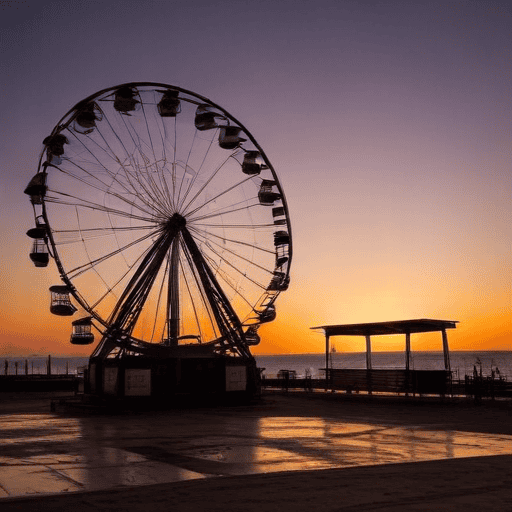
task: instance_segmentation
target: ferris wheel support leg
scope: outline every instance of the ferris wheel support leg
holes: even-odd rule
[[[185,227],[182,231],[182,237],[198,271],[202,284],[211,306],[218,326],[230,349],[234,350],[242,357],[251,361],[254,359],[246,345],[242,326],[239,319],[216,279],[214,274],[202,255],[195,241],[187,229]]]
[[[168,305],[167,309],[168,313],[168,344],[177,346],[180,332],[179,325],[179,315],[180,311],[179,294],[179,237],[175,237],[172,244],[170,257],[169,274],[168,297]]]
[[[181,228],[179,219],[175,222],[171,219],[163,232],[141,263],[127,287],[116,305],[109,321],[111,332],[117,332],[118,331],[130,335],[134,327],[148,297],[152,287],[172,244]]]

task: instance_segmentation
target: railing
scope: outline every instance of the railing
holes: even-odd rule
[[[348,369],[329,369],[329,385],[330,389],[352,392],[364,391],[369,392],[381,392],[446,395],[450,393],[451,372],[443,370],[416,370],[394,369],[374,369],[370,370]]]
[[[74,375],[54,375],[34,374],[32,375],[0,375],[0,392],[33,392],[68,391],[78,392],[79,387],[79,383],[84,380]]]
[[[384,393],[422,395],[445,395],[473,397],[476,401],[484,397],[493,398],[512,398],[512,382],[508,382],[502,378],[480,377],[466,376],[464,380],[452,379],[451,372],[443,370],[408,370],[403,369],[367,370],[361,369],[329,369],[329,380],[308,377],[304,378],[295,378],[285,374],[277,378],[262,378],[262,388],[276,388],[286,390],[290,389],[311,391],[316,390],[341,391],[347,393]]]

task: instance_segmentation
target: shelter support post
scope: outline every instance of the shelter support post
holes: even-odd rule
[[[445,370],[450,371],[451,369],[450,363],[450,359],[448,343],[446,329],[442,329],[443,349],[444,354],[444,358]]]
[[[371,355],[371,338],[370,334],[365,336],[366,340],[366,366],[367,370],[371,370],[372,368]]]
[[[366,360],[367,376],[367,380],[368,392],[371,396],[372,392],[372,375],[371,368],[372,370],[371,353],[371,336],[369,335],[365,335],[366,343]]]
[[[406,353],[406,362],[405,360],[406,371],[409,371],[410,369],[410,333],[408,332],[406,332],[406,341],[405,345]]]
[[[329,365],[330,341],[330,337],[326,332],[326,336],[325,338],[326,342],[325,355],[325,391],[328,391],[329,387]]]

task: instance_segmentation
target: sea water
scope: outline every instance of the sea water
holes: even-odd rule
[[[451,369],[454,373],[454,377],[463,379],[465,375],[472,375],[475,369],[484,376],[489,376],[493,372],[512,381],[512,351],[451,351],[450,356]],[[325,354],[312,354],[255,355],[258,367],[263,369],[264,375],[269,378],[277,376],[279,370],[295,370],[298,376],[309,374],[313,377],[321,377],[325,375],[322,369],[326,367]],[[46,374],[48,370],[48,356],[12,357],[0,357],[0,375],[8,374],[13,376],[16,372],[20,375],[25,374],[26,368],[29,374]],[[418,370],[444,370],[444,358],[442,352],[413,352],[411,354],[410,368]],[[51,374],[76,374],[81,367],[88,366],[88,357],[56,357],[52,356],[50,362]],[[366,368],[366,353],[342,353],[338,352],[329,354],[329,367],[340,368],[362,369]],[[405,368],[405,352],[372,352],[372,365],[373,369],[400,368]]]

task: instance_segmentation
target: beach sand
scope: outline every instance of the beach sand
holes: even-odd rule
[[[368,510],[391,511],[457,511],[512,510],[512,454],[359,467],[208,478],[175,483],[161,484],[111,490],[0,500],[0,509],[4,512],[26,510],[35,511],[147,511],[151,510],[186,511],[333,511]],[[353,422],[427,427],[432,430],[474,432],[495,435],[512,435],[512,404],[508,402],[492,402],[476,405],[470,401],[432,400],[334,395],[319,393],[312,395],[290,394],[267,394],[261,403],[243,408],[246,413],[265,416],[338,418]],[[49,407],[48,398],[34,396],[21,400],[2,400],[0,411],[6,414],[41,411],[44,406]]]

